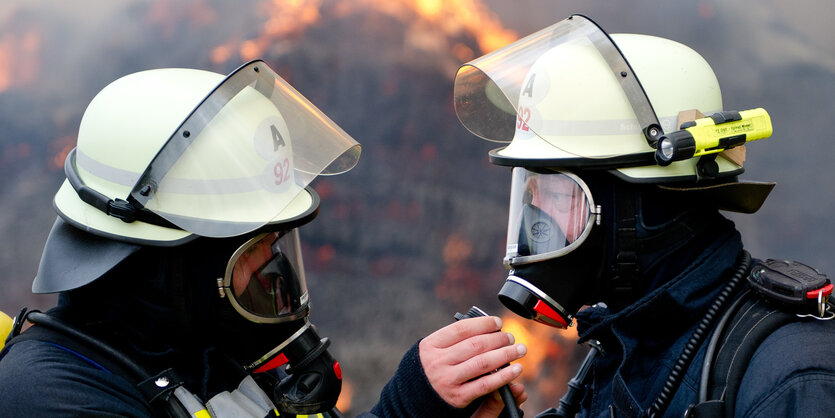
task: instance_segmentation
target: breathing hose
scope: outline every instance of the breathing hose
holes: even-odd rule
[[[75,339],[107,356],[133,374],[138,381],[143,381],[151,376],[144,368],[123,354],[106,344],[44,313],[32,310],[26,313],[26,318],[29,322],[46,327],[65,334]],[[176,399],[173,395],[164,399],[169,414],[174,418],[187,418],[192,416],[176,401]]]
[[[677,360],[656,399],[644,414],[649,417],[653,418],[663,415],[669,403],[679,386],[690,364],[717,317],[724,309],[726,303],[736,293],[751,265],[751,256],[747,251],[743,250],[738,259],[735,270],[727,285],[723,288],[699,323],[685,346],[684,350]]]

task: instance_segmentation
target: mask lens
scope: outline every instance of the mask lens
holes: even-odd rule
[[[280,322],[303,316],[308,300],[298,241],[298,233],[295,229],[288,232],[273,232],[257,236],[237,250],[229,264],[224,282],[225,293],[239,313],[255,322]]]
[[[534,261],[554,257],[570,251],[580,244],[586,237],[593,223],[593,202],[587,186],[577,177],[570,173],[558,172],[539,173],[516,167],[513,172],[508,233],[507,260],[514,259],[515,262]]]

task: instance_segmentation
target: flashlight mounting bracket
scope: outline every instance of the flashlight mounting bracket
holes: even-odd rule
[[[701,180],[705,179],[710,180],[717,178],[719,171],[719,166],[716,159],[719,154],[714,153],[712,154],[706,154],[701,156],[697,162],[696,167],[697,171],[698,179]]]

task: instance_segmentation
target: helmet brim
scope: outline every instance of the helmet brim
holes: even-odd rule
[[[184,230],[163,227],[138,221],[128,223],[109,215],[82,201],[66,179],[56,194],[53,203],[55,208],[61,218],[77,228],[103,238],[134,244],[156,246],[178,246],[194,239],[199,236]],[[307,217],[317,211],[319,203],[319,198],[315,191],[309,186],[300,191],[282,211],[267,224],[284,223]]]

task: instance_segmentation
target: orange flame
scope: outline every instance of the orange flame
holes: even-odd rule
[[[322,0],[271,0],[261,5],[261,9],[268,17],[257,39],[231,40],[214,48],[211,53],[211,59],[214,64],[221,64],[237,54],[245,61],[263,56],[266,50],[278,42],[301,34],[309,27],[321,21],[325,14],[339,18],[354,14],[372,11],[394,17],[406,24],[406,41],[410,46],[422,49],[442,49],[450,52],[461,61],[473,59],[476,53],[462,43],[451,44],[448,39],[468,35],[474,37],[482,54],[491,51],[519,39],[517,33],[504,27],[496,16],[479,0],[461,0],[452,2],[440,0],[341,0],[329,4],[323,9]]]
[[[577,335],[576,328],[558,329],[546,326],[517,316],[511,313],[502,316],[503,325],[502,330],[513,334],[517,343],[523,343],[527,348],[527,354],[517,362],[523,365],[522,379],[538,380],[544,361],[559,359],[564,356],[564,347],[577,341]]]
[[[169,0],[154,0],[149,6],[146,15],[147,22],[157,25],[160,29],[164,37],[170,38],[175,36],[177,28],[181,26],[183,22],[188,22],[195,27],[208,26],[214,24],[217,19],[217,15],[213,8],[203,0],[196,0],[188,2],[177,2]]]
[[[237,52],[243,61],[247,61],[262,57],[267,48],[276,40],[287,39],[302,33],[305,29],[319,21],[320,17],[321,0],[272,0],[259,6],[259,12],[269,16],[262,28],[259,38],[242,41],[232,40],[211,50],[210,58],[214,64],[220,64],[232,58],[233,54]]]
[[[41,33],[34,28],[30,28],[22,33],[8,33],[0,37],[0,93],[14,86],[23,86],[31,84],[38,78],[40,66],[38,57],[41,45]]]
[[[52,141],[49,145],[52,156],[48,163],[49,168],[59,170],[63,168],[67,156],[74,147],[77,139],[75,135],[66,135]]]
[[[351,407],[353,395],[354,391],[353,386],[347,379],[343,379],[342,384],[342,388],[336,404],[336,408],[343,413],[349,411]]]
[[[439,29],[448,36],[457,36],[463,33],[470,33],[475,37],[480,48],[483,53],[492,51],[518,39],[518,34],[511,30],[504,28],[496,16],[479,0],[444,1],[440,0],[357,0],[358,8],[371,8],[400,18],[404,21],[408,21],[415,13],[419,18],[417,25],[431,24],[434,29]]]

